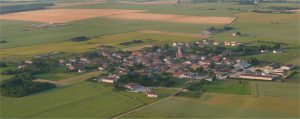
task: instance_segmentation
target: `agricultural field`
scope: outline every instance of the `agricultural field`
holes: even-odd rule
[[[57,27],[53,27],[37,29],[28,26],[32,24],[38,24],[36,23],[20,21],[1,20],[2,28],[7,28],[6,30],[2,30],[1,35],[1,39],[7,41],[7,43],[1,43],[1,49],[32,45],[42,44],[61,41],[68,41],[70,38],[78,36],[96,37],[100,37],[105,35],[109,35],[121,33],[128,32],[143,30],[150,30],[163,31],[176,32],[191,33],[195,34],[200,32],[204,30],[211,25],[203,25],[170,23],[166,23],[160,24],[163,22],[151,21],[146,21],[126,20],[122,20],[103,18],[95,18],[86,20],[73,22],[69,25]]]
[[[217,81],[209,85],[207,85],[204,87],[206,92],[215,93],[234,94],[241,95],[249,95],[251,92],[250,87],[250,83],[247,81],[243,81],[231,79],[228,80],[222,81]]]
[[[1,52],[1,57],[4,59],[11,59],[13,56],[13,59],[30,58],[30,56],[41,54],[49,52],[62,52],[81,53],[97,49],[98,47],[103,46],[109,45],[117,48],[121,48],[134,47],[132,46],[124,46],[120,45],[120,43],[137,39],[141,40],[145,40],[149,39],[154,40],[153,44],[171,43],[173,42],[182,41],[187,42],[196,41],[200,39],[201,39],[201,37],[189,36],[183,36],[163,34],[159,33],[159,34],[152,33],[136,32],[130,32],[126,33],[122,33],[113,35],[108,35],[97,38],[92,39],[87,41],[79,42],[66,41],[51,43],[35,45],[20,47],[15,48],[3,49]],[[34,49],[40,49],[38,50],[32,50]],[[147,44],[142,44],[145,45]],[[18,52],[21,51],[23,52]]]
[[[94,51],[106,47],[128,51],[138,50],[142,48],[178,42],[188,43],[203,40],[210,40],[222,42],[227,41],[245,42],[251,45],[273,45],[278,42],[288,46],[280,53],[274,53],[270,52],[244,56],[237,58],[256,58],[260,61],[271,63],[292,64],[300,67],[299,13],[287,14],[255,13],[251,10],[270,10],[269,6],[277,6],[300,7],[295,3],[264,3],[257,5],[241,5],[236,2],[217,3],[209,2],[176,4],[178,0],[157,0],[153,1],[143,0],[62,0],[20,1],[8,0],[12,2],[1,3],[0,6],[17,5],[26,5],[36,3],[54,3],[55,5],[43,10],[39,10],[4,14],[0,14],[0,57],[2,61],[18,62],[33,58],[33,56],[53,52],[59,53],[52,57],[67,59],[67,55],[73,58],[90,51]],[[95,76],[99,76],[102,72],[93,70],[84,73],[70,72],[64,67],[35,75],[35,82],[45,82],[57,84],[57,88],[18,98],[13,98],[1,96],[0,118],[112,118],[125,113],[121,118],[300,118],[299,85],[299,70],[282,82],[242,80],[237,79],[219,80],[204,86],[205,93],[197,98],[171,96],[184,87],[189,80],[176,79],[176,84],[171,87],[159,87],[153,90],[160,96],[156,98],[150,98],[142,93],[135,93],[117,89],[111,84],[87,82],[85,80]],[[224,28],[225,26],[234,28],[233,30],[223,31],[212,34],[201,34],[209,28]],[[0,74],[0,82],[13,77],[13,75],[6,75]],[[81,41],[72,41],[71,38],[85,37],[89,40]],[[143,42],[125,45],[121,43],[138,40]],[[9,68],[17,68],[17,66],[0,67],[0,73]],[[231,34],[241,32],[241,36],[235,36]]]
[[[16,118],[14,117],[22,118],[20,117],[27,118],[91,118],[108,118],[130,110],[143,105],[143,104],[150,103],[159,99],[147,98],[142,94],[131,94],[124,92],[120,92],[112,89],[112,87],[101,84],[85,82],[80,82],[72,85],[47,91],[41,93],[19,98],[13,98],[1,97],[1,108],[6,110],[1,110],[1,118]],[[163,95],[162,98],[175,92],[171,90],[159,90],[158,93]]]
[[[164,101],[157,104],[152,105],[137,111],[133,112],[123,116],[123,117],[148,118],[172,118],[176,117],[189,118],[222,118],[226,117],[237,118],[253,118],[257,117],[274,118],[286,117],[292,118],[299,117],[299,103],[298,98],[300,94],[299,90],[299,85],[294,83],[289,83],[261,81],[233,80],[221,82],[217,82],[213,85],[218,85],[218,88],[212,88],[215,86],[210,86],[205,94],[198,98],[174,97]],[[241,89],[233,90],[239,88],[238,81],[242,81],[244,84],[248,84],[247,94],[240,95]],[[218,111],[218,113],[214,112]]]
[[[270,118],[295,118],[299,117],[299,109],[298,105],[298,100],[294,99],[274,97],[258,97],[237,95],[227,94],[223,94],[207,93],[199,98],[194,98],[174,97],[155,104],[142,109],[124,116],[122,117],[131,118],[176,118],[222,118],[226,117],[235,118],[255,118],[259,117]]]

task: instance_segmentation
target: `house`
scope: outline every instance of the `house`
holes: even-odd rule
[[[130,83],[126,85],[125,84],[125,88],[127,88],[129,90],[134,90],[140,87],[140,85],[136,83]]]
[[[281,53],[283,52],[280,50],[273,50],[273,52],[274,54]]]
[[[211,78],[207,78],[204,80],[211,82],[214,80]]]
[[[280,65],[276,63],[272,63],[272,64],[266,67],[269,69],[275,69],[280,68]]]
[[[115,83],[119,78],[119,77],[115,75],[110,75],[112,76],[108,76],[101,79],[102,82],[109,83]]]
[[[23,65],[19,65],[18,68],[18,69],[22,69],[27,67],[29,65],[21,64]]]
[[[88,63],[89,61],[87,57],[82,57],[81,56],[80,61]]]
[[[155,98],[159,96],[155,93],[156,92],[151,91],[147,91],[146,93],[147,97],[154,97]]]
[[[290,64],[286,65],[284,65],[280,67],[281,69],[286,70],[290,70],[294,68],[295,68],[295,66]]]
[[[142,52],[135,50],[137,51],[132,51],[131,55],[134,56],[142,56]]]
[[[30,60],[25,60],[25,63],[27,64],[31,64],[34,63]]]
[[[177,73],[173,73],[173,77],[182,78],[187,78],[189,77],[185,74],[187,73],[181,72],[175,72]]]
[[[250,79],[255,80],[273,80],[277,77],[274,76],[268,75],[259,75],[251,74],[247,74],[243,73],[245,74],[240,74],[238,78]]]
[[[243,69],[247,68],[251,66],[252,65],[247,62],[248,61],[241,60],[236,60],[236,64],[233,66],[238,69]]]
[[[72,71],[77,69],[76,68],[76,67],[71,65],[67,68]]]
[[[219,56],[213,56],[211,59],[216,62],[220,61],[222,58]]]
[[[144,87],[136,83],[130,83],[126,85],[125,84],[125,88],[126,88],[132,92],[136,92],[136,93],[149,91],[149,88]]]

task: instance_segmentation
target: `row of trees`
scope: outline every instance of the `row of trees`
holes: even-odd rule
[[[23,11],[27,11],[36,10],[45,9],[45,8],[50,6],[54,6],[54,4],[52,3],[38,3],[40,4],[35,4],[19,5],[14,5],[4,6],[0,6],[0,14],[10,13]]]
[[[23,79],[19,77],[14,77],[14,78],[7,80],[2,83],[1,84],[1,95],[3,96],[16,97],[20,97],[28,95],[34,93],[50,89],[57,87],[53,84],[48,83],[44,82],[34,82],[31,80]]]
[[[52,68],[57,66],[58,65],[57,61],[49,59],[37,59],[33,60],[33,63],[22,69],[9,69],[2,72],[2,74],[9,75],[14,75],[13,77],[9,79],[2,82],[1,83],[1,95],[5,96],[14,97],[20,97],[28,95],[34,93],[54,88],[57,87],[53,84],[52,84],[44,82],[35,82],[32,80],[36,79],[34,75],[52,70]]]
[[[119,84],[136,83],[137,83],[144,86],[152,86],[157,87],[155,86],[167,87],[171,86],[175,84],[174,77],[173,77],[169,74],[154,74],[150,77],[145,75],[133,72],[131,72],[129,73],[121,76],[119,81],[118,82]]]

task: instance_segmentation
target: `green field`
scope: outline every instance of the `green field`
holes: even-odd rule
[[[204,87],[206,92],[217,93],[231,94],[244,95],[249,95],[250,93],[250,86],[248,81],[231,80],[227,80],[223,81],[222,80],[218,80],[209,85],[207,85]]]
[[[254,81],[250,83],[251,87],[251,91],[252,95],[259,96],[279,97],[288,98],[298,99],[300,95],[300,93],[299,88],[300,88],[299,84],[295,83],[291,83],[275,82],[270,82],[258,81]]]
[[[167,43],[177,42],[181,41],[188,42],[199,40],[199,38],[192,37],[188,36],[177,36],[161,34],[152,34],[137,32],[130,32],[128,33],[123,33],[111,35],[108,35],[82,42],[78,42],[66,41],[51,43],[35,45],[20,47],[15,48],[3,49],[1,52],[1,57],[5,60],[14,60],[19,59],[30,58],[31,56],[50,52],[60,52],[77,53],[81,53],[96,49],[97,48],[102,45],[108,45],[113,46],[116,48],[130,48],[134,46],[125,46],[119,45],[120,43],[137,39],[142,40],[144,40],[151,39],[155,41],[154,44],[158,44]],[[35,50],[38,49],[40,50]]]
[[[245,82],[249,82],[251,95],[233,95],[236,94],[240,94],[235,91],[243,91],[241,90],[232,90],[238,88],[238,85],[231,81],[224,83],[220,82],[214,85],[220,85],[217,89],[212,88],[206,92],[216,92],[214,93],[206,93],[199,98],[174,97],[172,98],[156,104],[124,116],[124,117],[147,118],[214,118],[223,118],[227,117],[234,118],[254,118],[258,117],[263,118],[295,118],[300,116],[298,112],[300,111],[299,106],[299,85],[292,83],[273,82],[257,81],[249,81],[241,80]]]
[[[163,98],[173,93],[173,90],[160,90],[156,92],[162,97],[158,98],[148,98],[143,94],[137,94],[126,92],[122,92],[114,90],[111,86],[107,86],[97,83],[81,82],[70,86],[55,89],[32,95],[24,97],[18,98],[13,98],[1,97],[1,118],[66,118],[107,118],[112,117],[130,110],[143,105]]]
[[[96,18],[92,19],[84,20],[80,21],[70,22],[71,25],[56,27],[35,29],[28,26],[35,23],[30,22],[16,21],[5,20],[1,20],[1,28],[8,28],[2,31],[0,35],[1,40],[5,40],[8,42],[1,44],[1,49],[11,48],[15,47],[19,47],[29,45],[42,44],[60,41],[66,41],[74,37],[81,36],[96,37],[100,37],[105,35],[109,35],[121,33],[128,32],[143,30],[150,30],[167,31],[176,32],[195,33],[199,33],[207,28],[212,25],[206,25],[184,24],[172,23],[148,21],[125,20],[121,20],[101,18]]]
[[[204,3],[194,4],[186,4],[176,5],[172,4],[152,5],[135,5],[129,4],[113,3],[109,3],[89,5],[66,7],[67,8],[95,9],[129,9],[144,10],[148,10],[145,12],[152,13],[173,14],[187,15],[200,16],[231,16],[234,14],[240,13],[254,8],[254,6],[246,5],[239,5],[236,3],[212,3],[206,2],[208,3],[202,2]],[[209,8],[213,8],[216,10],[209,10]],[[233,10],[228,10],[229,8],[233,8]]]
[[[247,96],[224,94],[214,94],[208,93],[199,98],[194,98],[174,97],[155,104],[142,109],[124,116],[122,117],[137,118],[258,118],[294,118],[299,117],[299,107],[297,103],[299,104],[297,99],[280,98],[270,97],[259,97]]]

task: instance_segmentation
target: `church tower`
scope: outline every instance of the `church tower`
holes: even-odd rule
[[[181,49],[181,46],[178,46],[178,49],[176,55],[177,58],[182,58],[183,56]]]

